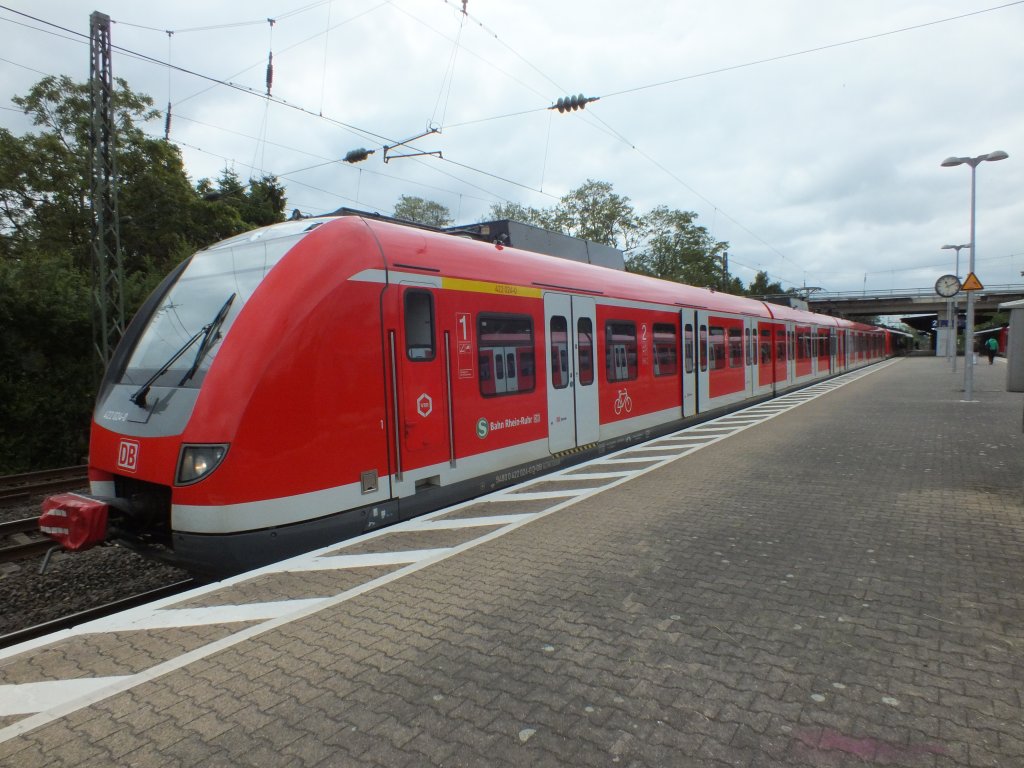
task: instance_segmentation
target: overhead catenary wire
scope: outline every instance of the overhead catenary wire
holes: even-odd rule
[[[894,30],[890,32],[886,33],[881,33],[876,35],[872,35],[864,38],[859,38],[853,41],[847,41],[843,44],[848,44],[859,41],[864,40],[868,40],[883,36],[887,34],[894,34],[897,32],[904,31],[912,29],[917,29],[925,26],[929,26],[935,24],[940,23],[954,19],[958,19],[983,13],[988,11],[995,10],[1012,6],[1020,4],[1020,2],[1024,2],[1024,0],[1018,0],[1018,2],[1012,2],[999,6],[995,8],[985,9],[980,11],[976,11],[968,14],[963,14],[959,16],[933,22],[929,22],[925,24],[915,25],[912,27],[907,27],[900,30]],[[687,79],[691,79],[695,75],[691,75],[684,78],[679,78],[672,80],[667,81],[663,81],[659,83],[650,84],[646,86],[642,86],[636,89],[628,89],[624,91],[620,91],[611,93],[605,95],[605,98],[623,94],[635,90],[640,90],[646,88],[655,87],[659,85],[665,85]],[[841,44],[833,44],[828,46],[824,46],[814,49],[810,49],[807,51],[795,52],[787,55],[783,57],[775,57],[771,59],[762,60],[762,62],[766,62],[776,60],[779,58],[785,58],[791,56],[799,55],[805,53],[809,53],[814,52],[820,50],[826,50],[835,47]],[[327,4],[329,4],[329,0],[324,0],[326,2],[312,3],[304,7],[309,8],[321,6]],[[744,66],[752,66],[753,64],[759,62],[752,62],[742,65],[737,65],[737,67]],[[512,181],[493,174],[492,175],[496,178],[501,179],[504,181]],[[529,110],[532,111],[540,111],[547,107],[539,107],[535,110]],[[527,185],[520,185],[525,189],[534,189]],[[709,205],[715,205],[705,198],[702,197]],[[727,218],[731,218],[728,214],[722,211],[724,216]],[[623,137],[619,134],[620,138],[628,143],[628,140]],[[606,127],[610,130],[614,130],[609,126],[605,123]],[[265,23],[265,21],[258,21],[252,23]],[[762,240],[761,242],[770,247],[771,246]],[[783,254],[779,253],[782,258],[786,258]],[[296,9],[296,13],[302,10],[304,9]],[[315,113],[310,113],[318,116],[322,116],[322,114],[318,115]],[[157,30],[162,32],[166,32],[166,30]],[[543,189],[543,178],[541,186]],[[322,113],[322,103],[320,112]],[[714,207],[718,210],[718,205]],[[452,5],[452,3],[450,2],[447,4]],[[197,30],[201,28],[193,28]],[[518,114],[526,114],[524,112]],[[725,71],[723,70],[715,70],[718,71]],[[734,223],[739,223],[733,220]],[[46,31],[45,29],[40,31]],[[216,88],[216,85],[212,86]],[[598,114],[598,120],[600,117]],[[630,146],[634,146],[631,143]],[[470,167],[469,165],[464,167]],[[742,228],[742,225],[738,225]],[[227,84],[225,83],[219,83],[222,84]],[[538,190],[532,190],[535,191],[540,191]],[[536,70],[539,72],[541,70]],[[740,262],[735,262],[738,264]],[[170,59],[170,56],[167,58]],[[502,40],[502,44],[504,44]],[[170,101],[169,104],[170,107]]]
[[[396,140],[315,112],[277,97],[267,96],[250,87],[212,77],[181,66],[161,61],[155,57],[115,45],[113,49],[129,57],[160,66],[164,66],[172,69],[240,92],[247,95],[251,95],[323,120],[343,128],[363,139],[375,139],[386,144],[396,144]],[[87,35],[13,9],[0,5],[0,9],[7,10],[42,24],[58,29],[71,35],[65,39],[80,43],[87,43],[88,39]],[[431,167],[432,171],[448,177],[460,183],[503,201],[511,202],[508,198],[452,174],[439,168]],[[453,161],[454,165],[536,192],[532,187],[467,164]],[[32,27],[38,31],[54,34],[48,30]]]

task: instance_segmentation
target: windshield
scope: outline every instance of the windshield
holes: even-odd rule
[[[287,222],[233,238],[196,253],[179,278],[159,303],[134,349],[121,379],[121,383],[143,385],[178,355],[152,384],[156,386],[199,386],[238,314],[273,266],[309,231],[324,222],[306,220],[301,222]],[[217,332],[204,341],[203,355],[179,354],[189,340],[201,334],[222,309],[227,309]]]

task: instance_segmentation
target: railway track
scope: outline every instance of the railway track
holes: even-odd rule
[[[43,534],[39,530],[39,516],[4,522],[0,522],[0,563],[8,562],[30,558],[40,555],[57,546],[54,541]]]
[[[153,601],[181,593],[197,584],[191,577],[171,584],[116,600],[109,603],[11,632],[0,636],[0,648],[4,648],[39,637],[66,629]]]
[[[86,465],[69,467],[10,475],[0,477],[0,507],[23,503],[35,496],[57,491],[86,487],[88,482]]]

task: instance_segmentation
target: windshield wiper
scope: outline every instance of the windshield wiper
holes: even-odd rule
[[[192,366],[180,382],[178,386],[182,385],[195,374],[202,360],[212,346],[211,338],[214,338],[224,321],[236,294],[232,294],[218,312],[213,321],[203,327],[189,339],[129,398],[133,403],[142,408],[146,407],[148,394],[153,384],[173,366],[198,339],[203,339]]]
[[[219,337],[219,330],[225,320],[236,295],[234,292],[224,303],[211,323],[204,327],[202,332],[203,338],[192,364],[177,386],[182,386],[195,375],[201,363]]]

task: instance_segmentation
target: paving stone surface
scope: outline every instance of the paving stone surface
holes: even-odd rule
[[[647,766],[1024,766],[1024,445],[1021,396],[1002,392],[1005,367],[978,367],[974,403],[960,403],[959,381],[940,359],[916,358],[899,363],[660,469],[331,608],[289,623],[0,744],[0,764],[16,766]]]

